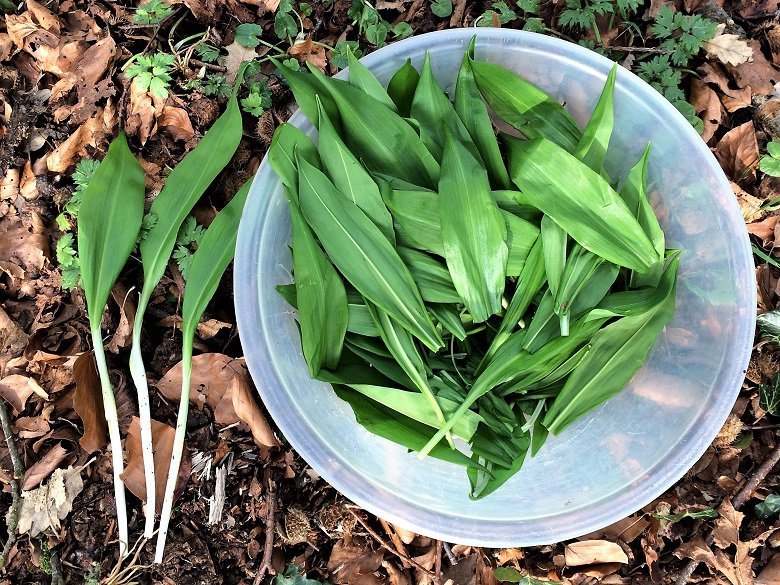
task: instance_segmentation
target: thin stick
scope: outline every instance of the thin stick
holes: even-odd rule
[[[116,501],[120,559],[127,553],[129,539],[127,513],[124,483],[121,477],[124,470],[124,465],[121,438],[119,427],[115,398],[111,385],[99,324],[91,332],[96,362],[100,380],[105,415],[108,427],[112,459],[115,502]]]
[[[404,554],[408,556],[408,554],[402,541],[398,535],[392,528],[388,522],[383,519],[379,518],[380,523],[385,531],[390,537],[393,543],[397,550]],[[408,568],[411,566],[405,562],[403,564],[404,568]]]
[[[220,72],[227,72],[227,67],[222,66],[215,64],[205,62],[194,58],[190,58],[189,63],[199,67],[204,67],[209,70]]]
[[[0,400],[0,419],[4,436],[11,459],[13,468],[13,476],[11,482],[12,503],[7,518],[7,522],[8,538],[3,548],[2,556],[0,559],[0,571],[4,568],[11,550],[16,541],[16,532],[22,500],[19,482],[24,476],[24,469],[17,448],[12,428],[12,425],[5,401]]]
[[[462,26],[463,19],[466,5],[466,0],[456,0],[450,20],[449,27],[457,27]]]
[[[448,543],[443,541],[442,543],[444,551],[447,556],[450,563],[453,566],[459,564],[453,553],[451,547]]]
[[[183,452],[186,430],[189,406],[194,331],[183,331],[182,374],[181,397],[177,417],[174,440],[160,520],[159,531],[156,546],[154,562],[158,564],[162,564],[165,544],[173,506],[174,494]]]
[[[407,555],[403,554],[394,548],[368,525],[357,512],[348,506],[346,509],[350,512],[369,534],[384,548],[391,553],[397,556],[403,560],[409,563],[419,570],[422,571],[429,576],[435,578],[435,574]]]
[[[266,490],[267,508],[266,507],[264,546],[262,562],[254,581],[254,585],[259,585],[262,580],[272,565],[273,547],[275,536],[276,485],[272,477],[272,470],[270,465],[266,465],[264,472],[264,482]]]
[[[434,568],[436,576],[436,581],[441,583],[442,569],[441,567],[442,563],[442,541],[436,539],[435,543],[436,551]]]
[[[739,510],[750,498],[763,480],[780,460],[780,445],[778,445],[763,462],[750,479],[740,490],[733,499],[732,504],[735,510]],[[693,573],[699,564],[699,561],[691,559],[680,574],[674,585],[686,585],[689,581]],[[711,528],[705,540],[708,546],[713,543],[713,531]]]
[[[148,294],[145,287],[140,296],[133,326],[131,351],[129,361],[129,367],[132,379],[137,392],[139,409],[139,421],[146,492],[144,538],[151,539],[154,532],[156,505],[156,483],[154,467],[153,444],[150,405],[150,398],[145,367],[141,351],[141,341],[143,318],[147,308],[151,290]]]

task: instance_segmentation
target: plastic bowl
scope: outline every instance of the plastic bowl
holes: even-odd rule
[[[350,407],[335,396],[330,386],[309,379],[292,311],[273,286],[291,281],[290,231],[287,205],[277,178],[265,160],[254,182],[239,229],[235,273],[236,306],[239,331],[250,371],[268,410],[285,437],[313,469],[350,500],[381,517],[410,530],[445,541],[492,547],[547,544],[591,532],[629,515],[662,494],[692,466],[715,437],[735,402],[750,354],[755,321],[755,288],[752,257],[744,224],[730,185],[705,143],[674,107],[636,76],[620,68],[615,89],[615,128],[608,155],[608,170],[620,177],[639,157],[649,140],[652,144],[649,172],[652,200],[666,233],[668,246],[682,249],[676,312],[645,365],[623,392],[549,441],[504,487],[481,501],[469,501],[465,470],[429,458],[421,462],[402,448],[368,433],[356,423]],[[418,70],[428,50],[437,79],[450,91],[467,44],[477,34],[476,58],[504,65],[560,99],[583,126],[614,63],[575,44],[536,34],[502,29],[461,29],[430,33],[395,43],[361,60],[384,83],[409,56]],[[311,135],[316,133],[300,111],[289,121]]]

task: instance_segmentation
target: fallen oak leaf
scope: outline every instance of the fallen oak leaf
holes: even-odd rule
[[[715,36],[711,39],[703,43],[703,47],[709,55],[717,57],[722,63],[736,66],[753,59],[753,48],[749,46],[745,40],[740,39],[738,35],[732,34],[723,34],[725,29],[725,23],[721,23],[717,27]]]
[[[93,355],[90,351],[79,355],[73,364],[73,373],[76,383],[76,390],[73,396],[73,405],[74,409],[83,422],[84,432],[79,441],[80,446],[88,453],[92,453],[101,449],[108,443],[108,435],[107,424],[104,413],[102,396],[98,374]]]
[[[164,106],[157,121],[158,127],[170,135],[173,140],[186,142],[194,138],[195,132],[188,114],[184,109],[172,106]]]
[[[566,565],[570,567],[604,563],[617,563],[628,564],[628,558],[626,554],[618,544],[604,540],[588,540],[568,544],[565,548],[565,557]]]
[[[774,93],[774,84],[780,80],[780,73],[764,56],[761,50],[760,42],[757,40],[751,40],[747,42],[749,47],[753,49],[753,60],[736,66],[725,65],[734,78],[737,85],[741,88],[750,87],[754,94],[765,95],[769,95]]]
[[[326,59],[325,48],[314,43],[310,35],[305,40],[297,42],[288,50],[288,54],[294,57],[302,63],[309,62],[324,72],[327,63]]]
[[[257,445],[261,447],[278,447],[280,443],[259,407],[254,399],[252,391],[244,376],[235,375],[229,383],[228,392],[232,397],[232,405],[237,417],[247,424]]]
[[[732,129],[723,136],[715,149],[715,155],[725,172],[738,183],[744,180],[753,181],[755,177],[755,172],[759,163],[759,151],[754,124],[751,120]]]
[[[780,218],[780,216],[774,215],[776,216],[770,216],[765,219],[764,220],[747,224],[747,232],[761,238],[764,243],[774,241],[774,237],[775,229]]]
[[[156,513],[161,513],[173,445],[175,429],[169,425],[152,419],[152,438],[154,446],[153,457],[154,461],[156,500]],[[125,444],[127,451],[127,463],[121,477],[126,487],[142,501],[146,502],[146,488],[140,432],[140,421],[139,417],[133,417],[129,427]],[[175,492],[175,500],[179,497],[184,489],[191,471],[191,463],[189,453],[185,450],[177,479],[177,486]]]
[[[13,409],[16,416],[24,410],[27,401],[34,393],[45,400],[49,399],[48,395],[33,378],[18,374],[13,374],[0,379],[0,395]]]

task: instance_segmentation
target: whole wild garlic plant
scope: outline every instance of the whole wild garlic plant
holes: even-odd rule
[[[156,508],[162,507],[161,529],[158,538],[156,561],[161,562],[173,501],[173,491],[183,448],[188,408],[193,341],[198,322],[211,299],[227,266],[234,256],[237,230],[250,182],[246,183],[211,223],[191,258],[182,305],[182,323],[184,371],[180,406],[165,498],[161,504],[155,501],[156,483],[148,385],[141,350],[144,315],[154,290],[168,266],[182,224],[206,190],[229,163],[241,140],[243,129],[235,88],[226,109],[197,145],[170,173],[163,188],[149,210],[151,228],[141,239],[141,228],[144,215],[144,172],[128,147],[126,136],[122,133],[111,143],[107,154],[88,183],[78,214],[78,249],[82,285],[86,301],[111,446],[120,549],[122,557],[128,552],[128,525],[124,485],[121,478],[124,465],[115,401],[103,347],[100,322],[110,292],[139,238],[144,278],[134,322],[129,367],[138,395],[140,425],[146,492],[144,537],[148,539],[154,535]],[[242,67],[236,81],[237,89],[244,75]]]

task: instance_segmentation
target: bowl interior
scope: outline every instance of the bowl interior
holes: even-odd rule
[[[291,282],[290,232],[287,205],[276,176],[265,161],[253,185],[240,227],[236,264],[236,299],[240,333],[248,364],[267,408],[290,443],[315,470],[346,496],[384,518],[421,533],[451,541],[492,546],[542,544],[590,532],[633,512],[664,491],[696,461],[720,428],[736,398],[749,354],[755,315],[755,293],[748,240],[734,196],[718,164],[696,132],[672,106],[647,85],[621,67],[615,89],[615,128],[608,155],[608,169],[619,178],[636,162],[648,142],[653,143],[649,165],[650,196],[667,236],[667,246],[682,249],[676,312],[646,364],[622,393],[574,424],[558,437],[550,438],[540,453],[501,489],[482,501],[469,501],[465,471],[432,459],[420,461],[403,449],[369,434],[356,423],[349,406],[338,399],[328,385],[309,380],[292,311],[275,291],[274,285]],[[451,91],[467,42],[477,33],[476,58],[499,63],[560,98],[583,126],[593,108],[613,62],[573,44],[535,34],[499,29],[470,29],[432,33],[394,44],[362,60],[384,84],[407,57],[419,68],[428,50],[438,82]],[[290,121],[312,135],[315,131],[299,111]]]

